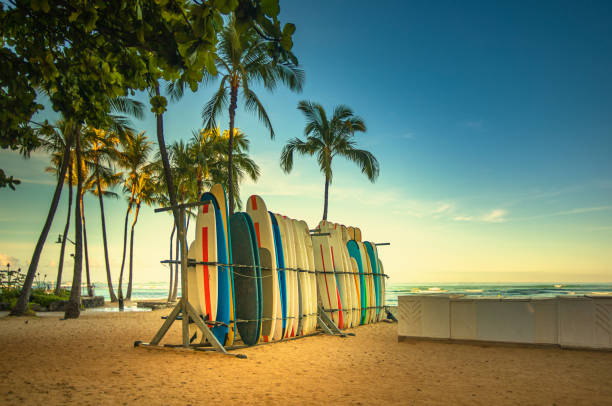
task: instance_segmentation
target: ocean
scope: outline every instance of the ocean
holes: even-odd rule
[[[388,283],[386,293],[385,304],[392,306],[397,305],[397,297],[402,295],[445,294],[461,294],[471,297],[521,297],[525,298],[532,297],[552,297],[560,295],[612,295],[612,283],[604,284],[556,284],[550,283],[528,284],[493,284],[489,283],[453,284],[416,284]],[[168,282],[148,282],[146,283],[134,283],[132,297],[133,302],[140,300],[161,299],[166,299],[168,295]],[[106,283],[95,283],[95,295],[103,295],[106,300],[110,300]],[[135,304],[125,310],[146,310],[136,308]],[[112,311],[116,308],[106,308],[106,311]]]

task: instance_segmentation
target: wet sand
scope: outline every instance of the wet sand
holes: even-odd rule
[[[0,318],[0,405],[70,404],[89,405],[107,404],[112,405],[179,405],[230,402],[278,404],[523,404],[575,405],[612,404],[612,352],[562,350],[555,348],[523,348],[425,342],[397,342],[397,324],[382,323],[352,329],[356,336],[346,338],[318,336],[235,351],[247,355],[247,360],[218,354],[167,349],[163,350],[132,347],[135,340],[149,341],[162,324],[160,316],[169,314],[170,308],[151,312],[85,313],[77,320],[60,321],[58,317]],[[162,343],[180,343],[180,324],[176,322]]]

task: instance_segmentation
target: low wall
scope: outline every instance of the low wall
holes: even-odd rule
[[[421,296],[399,296],[398,301],[398,335],[400,339],[409,338],[423,338],[445,340],[493,342],[539,345],[558,345],[565,347],[612,350],[612,298],[559,296],[554,298],[515,299],[509,298],[469,298],[458,295],[425,295]]]

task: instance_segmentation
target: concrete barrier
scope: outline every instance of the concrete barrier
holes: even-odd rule
[[[602,299],[590,297],[559,297],[559,344],[566,347],[608,349],[612,349],[612,299]]]
[[[422,338],[465,341],[495,342],[540,345],[559,345],[563,347],[601,349],[612,350],[612,298],[605,298],[585,296],[576,297],[560,296],[553,298],[516,299],[512,298],[472,298],[448,295],[399,296],[398,301],[398,337],[403,338]]]

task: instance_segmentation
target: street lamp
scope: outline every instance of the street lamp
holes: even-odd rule
[[[62,234],[59,234],[56,243],[61,244],[62,242]],[[74,242],[71,240],[66,236],[66,240],[73,244],[74,245],[76,245],[75,242]]]

